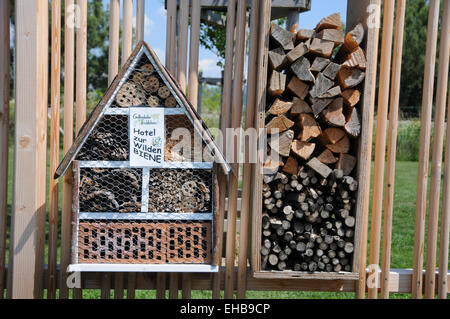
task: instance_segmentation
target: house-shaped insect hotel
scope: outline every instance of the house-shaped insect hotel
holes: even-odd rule
[[[141,41],[111,85],[80,131],[73,146],[64,158],[56,172],[56,178],[65,174],[69,168],[73,170],[73,191],[72,252],[71,271],[142,271],[215,272],[220,258],[215,253],[217,248],[216,225],[218,221],[217,199],[218,191],[217,175],[221,169],[227,175],[229,167],[207,128],[168,71],[162,66],[153,50]]]

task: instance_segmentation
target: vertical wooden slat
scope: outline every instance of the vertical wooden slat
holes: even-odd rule
[[[156,298],[159,299],[165,299],[166,297],[166,288],[167,274],[165,273],[157,273],[156,276]]]
[[[368,67],[364,87],[364,94],[365,106],[362,112],[362,122],[367,124],[362,127],[361,136],[361,141],[367,141],[367,145],[372,145],[376,88],[378,57],[379,29],[381,0],[353,0],[349,0],[347,8],[347,19],[354,15],[353,21],[364,19],[367,30],[367,44],[366,50]],[[361,299],[365,298],[366,282],[367,247],[371,182],[372,148],[361,145],[361,155],[365,160],[361,161],[358,168],[360,172],[361,176],[359,181],[363,198],[358,207],[358,211],[362,214],[360,249],[360,256],[358,269],[359,277],[355,284],[356,298]],[[358,6],[362,6],[367,13],[362,18],[357,10]]]
[[[449,72],[450,38],[450,8],[449,1],[444,1],[444,7],[441,34],[437,88],[433,140],[433,148],[431,172],[431,179],[429,205],[428,227],[427,238],[426,273],[425,278],[425,298],[430,299],[434,298],[435,294],[435,279],[437,247],[439,212],[440,192],[442,167],[444,137],[445,131],[445,119],[447,92]]]
[[[443,299],[447,299],[448,287],[448,282],[447,284],[448,275],[449,245],[450,223],[450,90],[449,92],[447,110],[446,149],[445,159],[444,178],[443,191],[442,196],[443,200],[442,207],[441,225],[440,242],[439,273],[438,294],[438,298]]]
[[[249,241],[249,217],[251,190],[252,164],[244,158],[249,155],[250,149],[248,144],[244,142],[245,147],[244,152],[243,176],[242,195],[240,219],[240,230],[238,264],[237,287],[237,298],[242,299],[246,297],[247,269],[247,265]],[[245,121],[245,131],[254,127],[255,106],[257,74],[257,56],[260,1],[258,0],[252,0],[251,4],[250,27],[250,33],[247,82],[248,84],[247,91]]]
[[[6,240],[7,218],[7,202],[8,180],[8,165],[9,143],[9,108],[10,86],[9,82],[10,78],[10,27],[9,22],[10,8],[9,1],[2,1],[0,4],[0,41],[1,45],[0,54],[0,299],[3,299],[5,288],[6,290],[5,275],[6,269],[5,265],[6,261]]]
[[[434,82],[436,53],[438,30],[440,0],[430,0],[428,20],[427,45],[426,47],[425,70],[423,89],[420,142],[419,161],[417,189],[415,229],[415,235],[413,267],[412,294],[412,298],[422,298],[423,284],[423,267],[424,247],[425,227],[427,192],[430,146],[431,122],[433,102]]]
[[[75,125],[77,135],[86,119],[86,112],[87,103],[86,105],[87,73],[87,5],[87,0],[77,0],[77,6],[79,6],[79,15],[77,23],[76,36],[76,90],[75,94],[76,104],[76,114]],[[74,298],[81,299],[83,294],[81,289],[74,289]]]
[[[186,87],[187,77],[186,73],[187,67],[187,61],[188,39],[188,31],[189,9],[189,1],[180,1],[179,15],[180,17],[179,35],[178,48],[178,56],[177,79],[180,85],[182,92],[186,93]]]
[[[389,290],[391,251],[392,225],[394,198],[395,169],[398,122],[398,116],[400,89],[403,45],[404,22],[406,4],[406,0],[397,0],[394,46],[393,54],[392,81],[390,100],[388,148],[385,189],[384,215],[383,238],[382,263],[381,284],[381,296],[385,299],[389,298]]]
[[[372,213],[369,264],[375,266],[379,265],[380,241],[380,236],[382,216],[383,190],[383,184],[385,159],[387,116],[389,101],[389,92],[390,74],[392,50],[392,38],[395,1],[387,1],[384,5],[383,32],[381,52],[380,79],[379,95],[378,100],[379,102],[377,116],[377,127],[375,155],[374,185],[373,188]],[[372,285],[368,290],[368,296],[373,299],[377,298],[378,287]]]
[[[45,214],[46,154],[48,67],[48,1],[29,1],[21,0],[15,2],[16,17],[15,26],[15,47],[16,51],[15,64],[15,95],[16,99],[15,112],[15,142],[13,199],[11,237],[11,253],[10,268],[11,290],[7,294],[13,298],[42,298],[43,291],[42,286]]]
[[[56,299],[56,293],[57,257],[58,243],[58,198],[59,184],[58,179],[54,179],[54,175],[59,162],[59,150],[60,94],[60,76],[61,72],[60,68],[61,44],[61,0],[52,0],[52,7],[51,30],[51,99],[51,115],[50,138],[50,163],[49,186],[49,194],[48,249],[48,270],[47,297],[50,299]]]
[[[236,246],[236,230],[237,208],[239,181],[239,165],[241,118],[242,120],[243,84],[245,57],[245,43],[247,28],[246,19],[247,5],[247,1],[239,1],[238,6],[236,24],[236,36],[234,58],[235,56],[235,67],[233,81],[232,106],[232,127],[237,133],[232,135],[234,139],[229,141],[232,149],[232,163],[233,171],[230,175],[229,190],[229,197],[227,219],[226,270],[225,283],[225,298],[233,298],[234,290],[234,281]]]
[[[174,75],[175,69],[175,56],[176,44],[176,27],[177,5],[176,0],[167,0],[167,14],[166,37],[166,59],[165,63],[168,70]]]
[[[63,128],[64,132],[63,145],[63,151],[65,155],[70,148],[73,142],[73,130],[74,120],[73,116],[74,98],[74,47],[75,35],[74,30],[75,22],[75,17],[72,12],[73,8],[74,0],[65,0],[65,32],[64,55],[64,121]],[[63,179],[62,202],[61,225],[61,231],[60,286],[60,292],[59,297],[66,300],[69,296],[68,289],[66,284],[67,276],[66,270],[70,262],[71,226],[72,198],[72,170],[68,169]]]
[[[120,16],[120,4],[119,0],[110,0],[110,18],[109,41],[109,48],[108,71],[108,85],[110,85],[114,79],[118,72],[119,64],[119,44]],[[110,294],[112,275],[107,273],[101,274],[102,284],[102,288],[101,295],[102,299],[110,299]]]
[[[200,23],[200,15],[201,11],[200,0],[192,0],[191,15],[190,48],[189,46],[189,73],[188,92],[188,96],[190,101],[193,106],[197,109],[198,105],[198,74],[199,52]]]
[[[170,273],[169,280],[169,298],[172,299],[178,299],[178,277],[178,273]]]
[[[132,27],[133,11],[133,0],[123,0],[123,15],[122,19],[123,23],[122,28],[122,50],[121,65],[123,66],[127,61],[131,53],[132,49],[132,33],[133,25]],[[123,289],[124,285],[124,273],[114,273],[114,299],[123,299],[124,293]]]
[[[177,80],[180,86],[183,93],[186,93],[187,73],[186,75],[187,65],[188,35],[188,31],[189,9],[189,1],[181,1],[179,9],[179,21],[180,19],[179,31],[177,63]],[[181,273],[182,280],[181,285],[182,285],[183,299],[190,298],[191,292],[191,275],[188,273]],[[178,276],[172,280],[178,282]],[[178,292],[175,294],[178,298]]]
[[[110,85],[114,79],[118,72],[119,54],[119,38],[120,16],[120,4],[119,0],[110,0],[110,18],[109,41],[109,48],[108,71],[108,85]]]
[[[269,42],[269,36],[271,12],[271,0],[265,0],[261,2],[260,12],[259,33],[257,71],[258,69],[256,88],[256,106],[254,123],[257,130],[258,138],[258,146],[256,163],[253,167],[253,178],[251,204],[252,220],[252,242],[256,242],[260,241],[261,235],[261,228],[255,226],[259,224],[257,218],[262,209],[262,194],[263,176],[262,167],[265,154],[264,146],[266,145],[265,115],[267,87],[268,60]],[[254,250],[252,254],[252,267],[255,269],[260,269],[260,264],[261,260],[259,251]]]
[[[176,69],[175,64],[176,66],[176,56],[175,52],[177,48],[176,45],[176,35],[177,13],[177,4],[176,0],[167,0],[167,14],[166,37],[166,58],[165,63],[166,67],[171,74],[175,74]],[[157,273],[157,298],[161,299],[165,298],[167,275],[166,273]],[[175,273],[169,273],[169,298],[173,298],[178,295],[178,275]]]
[[[87,84],[87,0],[78,0],[77,3],[80,9],[79,26],[76,33],[76,130],[78,133],[86,118],[86,98],[87,90],[86,92]]]
[[[136,3],[136,43],[144,40],[145,30],[145,0],[137,0]],[[136,277],[136,273],[129,273],[127,277],[127,299],[134,299],[135,297]]]
[[[135,0],[137,1],[136,8],[136,43],[137,43],[144,40],[145,32],[145,0]]]
[[[233,55],[234,33],[235,26],[236,4],[236,0],[229,0],[227,8],[226,37],[225,60],[224,75],[222,95],[221,118],[221,128],[224,154],[226,155],[228,151],[227,148],[226,129],[230,127],[231,94],[232,86],[233,64]],[[222,260],[220,257],[219,268],[219,272],[213,275],[213,298],[218,299],[220,298],[221,281],[221,272]],[[219,187],[221,191],[219,195],[219,208],[225,212],[226,182],[226,176],[219,176]],[[219,225],[218,234],[219,239],[223,239],[223,226]],[[219,256],[222,257],[222,244],[219,242],[218,251]]]
[[[123,66],[126,62],[132,50],[132,33],[133,25],[132,27],[133,11],[133,0],[123,0],[123,18],[122,37],[123,41],[122,42],[122,56],[121,65]]]

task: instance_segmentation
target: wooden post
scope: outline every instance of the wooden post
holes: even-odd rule
[[[372,209],[372,217],[371,230],[369,263],[372,265],[379,265],[380,237],[382,214],[383,190],[383,185],[385,157],[386,139],[387,116],[389,101],[389,88],[392,48],[392,37],[394,13],[394,1],[387,1],[384,7],[383,30],[383,36],[381,52],[380,80],[378,113],[377,114],[377,131],[376,140],[375,163]],[[378,287],[374,286],[368,288],[369,298],[373,299],[377,298]]]
[[[439,14],[440,0],[430,0],[428,23],[427,45],[426,49],[425,70],[423,91],[420,144],[416,208],[415,233],[414,255],[413,264],[412,298],[422,298],[423,263],[425,228],[427,193],[428,173],[430,146],[431,124],[433,101],[435,65],[439,18]]]
[[[7,293],[13,298],[39,298],[43,296],[42,282],[44,254],[45,216],[46,152],[48,68],[48,1],[27,1],[21,0],[15,2],[16,18],[15,31],[16,59],[15,80],[16,114],[15,141],[13,199],[11,235],[11,260],[9,265],[11,273],[11,291]]]
[[[247,28],[246,18],[247,8],[247,1],[239,1],[238,6],[236,24],[236,33],[235,50],[234,54],[235,58],[235,66],[233,82],[232,105],[232,128],[237,131],[237,135],[231,134],[233,140],[229,141],[233,155],[232,161],[233,171],[230,175],[227,223],[226,268],[225,285],[225,298],[233,298],[234,290],[234,271],[235,259],[237,207],[239,180],[239,162],[242,112],[243,92],[243,84],[245,57],[245,44]]]
[[[381,0],[365,0],[363,4],[360,0],[349,0],[347,17],[349,17],[354,8],[360,5],[366,7],[366,16],[364,16],[364,21],[376,23],[371,26],[367,25],[367,37],[372,41],[368,41],[366,50],[367,58],[367,63],[372,65],[371,72],[366,74],[364,93],[364,99],[369,100],[368,105],[362,112],[362,123],[367,123],[366,127],[361,130],[361,140],[367,141],[367,145],[372,145],[376,86],[377,74],[379,33],[380,29],[377,25],[380,21],[380,16]],[[361,157],[367,159],[361,162],[359,168],[362,178],[360,178],[360,187],[364,190],[363,195],[364,199],[358,209],[363,215],[361,226],[360,255],[359,265],[358,269],[359,273],[359,277],[356,283],[356,297],[359,299],[365,299],[366,282],[367,246],[370,194],[371,186],[370,182],[372,159],[372,147],[362,147],[360,151],[366,153]],[[375,11],[368,11],[369,7],[379,9]],[[375,19],[369,19],[369,14],[371,17],[374,13],[377,15],[372,17]],[[359,15],[355,20],[360,19]]]
[[[269,37],[271,10],[271,0],[265,0],[260,3],[259,36],[257,52],[257,80],[256,84],[255,113],[254,123],[258,136],[258,148],[257,161],[253,168],[253,179],[251,203],[252,203],[251,210],[253,218],[252,221],[252,242],[258,242],[261,238],[261,231],[260,227],[254,227],[258,224],[255,218],[262,209],[262,193],[263,179],[262,170],[258,169],[262,167],[265,149],[261,145],[266,145],[265,130],[264,131],[267,87],[266,83],[268,68]],[[257,254],[252,253],[252,267],[259,267],[261,260],[259,250]]]
[[[122,37],[122,52],[121,65],[123,66],[127,61],[131,53],[132,49],[132,33],[133,25],[132,27],[133,11],[133,0],[123,0],[123,14]],[[123,289],[124,283],[124,273],[114,273],[114,299],[123,299],[124,293]]]
[[[76,3],[79,5],[80,11],[79,27],[76,34],[76,108],[76,131],[79,132],[86,119],[86,99],[87,77],[87,0],[80,0]]]
[[[247,274],[247,265],[249,241],[249,221],[251,190],[252,164],[245,159],[250,150],[249,145],[244,141],[245,145],[244,154],[243,177],[242,196],[241,204],[240,223],[239,253],[238,258],[237,293],[237,299],[244,299],[246,294]],[[257,57],[259,18],[260,0],[252,0],[251,6],[250,27],[250,36],[248,65],[246,110],[245,121],[245,128],[246,130],[254,127],[255,106],[257,75]]]
[[[404,22],[406,5],[406,0],[397,0],[395,32],[393,56],[392,77],[392,82],[390,100],[389,130],[388,143],[388,156],[386,172],[384,212],[383,242],[382,259],[381,288],[381,296],[385,299],[389,299],[389,290],[391,251],[392,225],[394,198],[395,168],[398,125],[398,116],[400,89],[403,45]]]
[[[119,44],[120,14],[120,4],[119,0],[110,0],[110,19],[109,42],[109,48],[108,71],[108,85],[110,85],[114,79],[118,72],[119,58]],[[106,273],[101,275],[102,281],[102,298],[110,299],[111,278],[111,274]]]
[[[449,67],[450,43],[450,6],[449,1],[444,1],[443,19],[441,33],[438,79],[437,84],[436,104],[434,125],[433,144],[429,206],[427,241],[426,272],[425,281],[425,298],[430,299],[434,298],[435,294],[435,280],[437,245],[439,214],[440,191],[442,167],[444,137],[445,131],[445,117]]]
[[[144,40],[145,32],[145,0],[137,0],[136,11],[136,43],[137,43]]]
[[[51,116],[50,139],[50,163],[49,186],[49,203],[48,258],[48,276],[47,297],[50,299],[56,299],[56,284],[57,262],[58,238],[58,200],[59,184],[58,179],[54,179],[54,175],[59,162],[59,140],[60,128],[59,124],[60,120],[60,85],[61,63],[60,59],[61,53],[61,0],[52,0],[52,7],[51,32],[52,35],[51,53]]]
[[[167,0],[167,14],[166,37],[166,61],[165,61],[167,69],[173,74],[175,70],[175,61],[176,39],[176,27],[177,5],[176,0]]]
[[[122,37],[123,41],[122,42],[122,56],[121,65],[123,66],[126,62],[132,50],[132,32],[133,28],[132,24],[133,16],[133,0],[123,0],[123,18]]]
[[[177,5],[176,0],[167,0],[167,14],[166,37],[166,58],[165,62],[166,66],[170,73],[174,74],[176,70],[175,65],[176,54],[175,52],[177,48],[176,45],[176,36],[177,14]],[[167,275],[166,273],[157,273],[157,298],[165,298]],[[175,273],[170,273],[169,278],[169,298],[172,298],[178,295],[178,275]],[[175,295],[175,291],[177,292]]]
[[[448,109],[447,124],[445,165],[444,174],[444,181],[442,198],[443,200],[441,222],[440,245],[439,274],[438,294],[438,298],[443,299],[447,299],[448,287],[448,281],[447,283],[448,275],[448,262],[449,256],[448,252],[449,246],[450,220],[450,148],[450,126],[450,104],[448,104],[447,109]],[[449,92],[448,103],[450,103],[450,90]]]
[[[236,10],[236,0],[229,0],[227,8],[226,42],[225,55],[225,65],[221,112],[221,130],[223,137],[223,148],[225,156],[227,152],[227,141],[225,132],[230,125],[231,96],[233,67],[233,52],[234,34]],[[220,298],[221,281],[221,269],[222,263],[220,257],[219,272],[214,274],[213,283],[213,298],[218,299]],[[221,191],[219,195],[219,208],[225,212],[226,181],[226,177],[219,176],[219,187]],[[219,239],[223,239],[223,226],[221,229],[217,230]],[[222,258],[222,245],[219,244],[218,252]]]
[[[9,112],[10,86],[9,82],[10,78],[10,24],[10,8],[9,1],[2,1],[0,4],[0,36],[2,49],[0,51],[0,128],[0,299],[3,299],[4,291],[6,287],[5,283],[6,243],[7,217],[7,202],[8,180],[8,165],[9,143]]]
[[[75,23],[73,12],[70,12],[75,0],[65,0],[65,27],[64,60],[64,124],[63,128],[64,132],[63,147],[64,155],[68,152],[73,142],[73,128],[74,120],[73,116],[74,98],[74,47],[75,35],[74,31]],[[68,289],[66,284],[67,276],[66,270],[70,262],[71,238],[72,191],[72,170],[68,169],[63,179],[62,202],[61,229],[60,286],[59,298],[65,299],[69,298]]]
[[[197,89],[194,94],[192,91],[198,84],[198,65],[199,43],[200,21],[200,0],[193,0],[191,8],[191,29],[190,42],[189,65],[188,97],[192,105],[197,109]],[[182,276],[182,299],[190,299],[191,295],[192,275],[184,273]],[[185,41],[185,46],[183,45],[180,52],[185,52],[179,56],[186,62],[187,56],[187,30],[184,36],[183,29],[184,20],[182,18],[181,36],[181,41]],[[181,88],[185,91],[186,81],[186,74],[181,80],[179,80]],[[181,69],[185,72],[187,67],[185,64]],[[184,87],[182,84],[182,80],[184,80]],[[186,10],[189,11],[189,5]],[[189,22],[187,18],[186,23]],[[186,31],[188,27],[186,24]]]
[[[200,15],[201,11],[200,0],[192,0],[191,13],[191,23],[189,55],[189,73],[188,92],[188,96],[190,101],[193,106],[197,109],[198,105],[198,87],[199,83],[198,74],[199,52],[200,23]]]
[[[110,0],[110,19],[109,42],[109,48],[108,71],[108,85],[110,85],[118,72],[119,52],[119,35],[120,13],[120,4],[119,0]]]
[[[177,79],[183,93],[187,92],[186,91],[187,76],[186,72],[187,68],[187,60],[188,38],[188,31],[189,9],[189,1],[181,1],[179,11],[180,20],[179,35],[178,48]]]
[[[75,94],[76,102],[76,121],[75,119],[76,133],[78,134],[86,119],[86,108],[87,68],[87,0],[78,0],[77,5],[79,6],[80,14],[77,25],[76,36],[76,90]],[[74,289],[74,298],[81,299],[83,294],[81,289]]]

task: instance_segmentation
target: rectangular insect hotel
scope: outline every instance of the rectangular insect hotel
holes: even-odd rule
[[[144,271],[213,272],[218,270],[216,227],[218,220],[216,199],[218,192],[217,173],[220,168],[227,174],[229,167],[205,125],[167,70],[162,66],[154,52],[147,44],[140,42],[80,131],[72,147],[64,158],[56,172],[56,178],[64,174],[72,165],[73,179],[72,258],[70,271]]]
[[[340,14],[334,14],[321,20],[314,30],[298,29],[287,30],[276,24],[271,25],[268,58],[267,104],[263,111],[266,120],[259,123],[259,127],[267,129],[267,145],[265,162],[260,163],[261,174],[256,177],[254,197],[252,270],[256,278],[358,279],[361,238],[363,198],[361,185],[366,182],[364,163],[367,163],[367,129],[363,120],[368,111],[371,95],[368,77],[373,71],[367,61],[366,52],[372,44],[373,32],[367,28],[367,6],[371,1],[349,1],[347,33],[343,32]]]

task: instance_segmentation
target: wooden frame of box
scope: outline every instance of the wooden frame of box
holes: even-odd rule
[[[254,165],[252,192],[252,242],[251,261],[252,273],[255,278],[274,279],[285,279],[290,278],[324,280],[359,280],[361,248],[363,237],[363,229],[364,214],[368,214],[368,202],[364,201],[366,190],[370,184],[370,176],[366,176],[370,168],[371,160],[368,156],[367,141],[372,132],[367,124],[373,113],[375,91],[376,71],[377,65],[372,63],[376,58],[376,53],[374,49],[375,30],[377,26],[369,27],[367,23],[374,23],[378,8],[375,0],[358,1],[354,0],[348,0],[347,19],[347,29],[351,30],[360,22],[365,28],[365,37],[361,46],[367,54],[367,65],[365,81],[363,85],[364,91],[361,97],[360,108],[362,129],[358,144],[358,162],[354,174],[359,184],[359,188],[357,192],[355,213],[356,219],[354,239],[354,252],[351,272],[342,272],[334,273],[323,272],[281,271],[263,271],[261,265],[261,256],[260,252],[262,233],[262,189],[263,181],[262,168],[263,164],[260,159],[264,157],[263,150],[259,150],[258,162]],[[255,120],[255,127],[262,129],[266,126],[264,122],[266,109],[265,94],[261,100],[265,102],[258,104]],[[266,74],[261,74],[259,78],[263,86],[267,87]],[[267,69],[259,72],[267,72]],[[267,51],[268,49],[268,38],[267,40]]]

